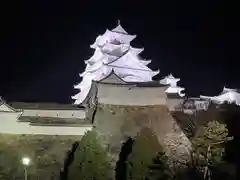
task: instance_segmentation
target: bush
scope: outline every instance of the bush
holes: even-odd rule
[[[162,151],[162,147],[161,147],[155,134],[149,128],[145,128],[140,131],[135,138],[135,141],[133,145],[132,152],[129,156],[128,161],[128,179],[137,180],[142,179],[146,179],[148,172],[148,167],[153,163],[153,159],[158,155],[158,153]]]
[[[68,180],[82,180],[86,179],[99,180],[107,180],[112,179],[112,172],[107,151],[99,144],[97,140],[97,136],[96,132],[92,131],[88,131],[83,137],[75,153],[74,154],[74,159],[72,163],[69,168],[68,176]]]
[[[216,165],[222,162],[225,154],[225,145],[227,141],[231,140],[231,139],[228,135],[228,129],[227,129],[225,124],[220,123],[217,121],[211,121],[205,125],[203,128],[199,130],[198,134],[194,137],[192,141],[196,152],[198,154],[200,154],[210,161],[212,165]]]

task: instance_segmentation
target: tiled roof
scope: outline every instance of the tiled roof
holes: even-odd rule
[[[37,103],[29,102],[11,102],[7,104],[11,105],[10,106],[16,109],[44,109],[61,110],[75,110],[75,109],[77,110],[83,108],[72,104],[66,104],[50,103],[39,103],[35,102]]]
[[[126,82],[121,78],[117,75],[116,75],[114,71],[112,71],[109,75],[100,81],[95,82],[97,83],[104,84],[125,85],[134,85],[138,87],[168,87],[168,85],[165,85],[161,84],[157,81],[141,82]],[[112,79],[109,81],[107,80]]]
[[[185,99],[182,97],[177,93],[166,93],[166,94],[169,99],[173,98],[171,99]]]
[[[57,123],[53,124],[54,123],[49,124],[35,123],[31,123],[28,125],[33,126],[56,126],[60,127],[58,126],[63,127],[80,127],[93,126],[93,125],[89,123],[90,124],[55,124]]]
[[[0,105],[4,105],[3,104],[9,108],[10,109],[16,112],[21,112],[21,110],[18,110],[14,108],[10,105],[5,102],[2,98],[1,96],[0,99]]]
[[[85,125],[90,124],[92,123],[84,119],[72,118],[63,118],[47,117],[38,117],[22,116],[17,120],[20,122],[30,122],[32,126],[32,124],[35,124],[50,125],[52,124],[63,125]]]

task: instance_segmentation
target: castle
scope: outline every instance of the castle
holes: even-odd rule
[[[102,112],[106,112],[106,106],[116,107],[120,105],[120,109],[125,106],[128,107],[149,108],[147,113],[157,113],[156,118],[159,122],[154,122],[153,118],[148,121],[148,125],[155,129],[161,142],[169,147],[175,137],[176,142],[183,142],[184,146],[191,147],[190,143],[188,139],[176,124],[174,119],[171,114],[175,112],[181,112],[187,114],[193,114],[197,111],[207,111],[210,102],[221,104],[225,102],[240,104],[240,94],[238,90],[234,89],[224,88],[222,93],[218,96],[211,97],[201,96],[198,98],[189,98],[182,92],[184,89],[176,84],[181,80],[175,77],[171,74],[157,81],[152,78],[159,73],[159,70],[154,71],[146,66],[152,61],[143,59],[139,55],[143,50],[143,48],[133,48],[129,43],[137,36],[128,34],[119,23],[116,28],[107,31],[102,35],[98,36],[91,48],[95,49],[94,55],[90,59],[85,61],[86,67],[85,71],[79,75],[83,81],[73,87],[79,90],[79,93],[72,97],[74,104],[69,104],[65,105],[50,103],[36,103],[6,102],[0,98],[0,134],[26,134],[49,135],[83,135],[86,131],[90,130],[94,127],[103,133],[108,134],[109,129],[104,129],[102,124],[112,124],[111,119],[105,115],[105,119],[101,119],[99,113],[99,107],[101,106]],[[119,150],[119,146],[125,137],[132,133],[134,128],[130,130],[119,132],[117,136],[112,135],[107,135],[107,142],[113,136],[115,142],[115,138],[119,138],[119,142],[110,144]],[[114,127],[116,131],[121,127],[126,125],[125,122],[115,122]],[[178,151],[189,151],[178,145]],[[138,114],[146,115],[142,110],[138,110]],[[169,155],[175,154],[170,148]],[[145,117],[138,117],[139,119]]]

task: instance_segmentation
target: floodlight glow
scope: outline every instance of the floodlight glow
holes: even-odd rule
[[[27,157],[23,157],[22,160],[22,164],[26,166],[28,166],[30,163],[30,159]]]

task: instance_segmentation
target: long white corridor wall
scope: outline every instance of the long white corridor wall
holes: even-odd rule
[[[82,109],[76,110],[49,110],[33,109],[24,109],[22,116],[29,116],[34,117],[38,116],[43,117],[48,117],[65,118],[77,118],[84,119],[85,117],[85,110],[80,110]]]
[[[32,126],[27,122],[18,122],[18,117],[23,113],[21,112],[2,112],[4,111],[0,112],[0,133],[5,134],[23,134],[42,135],[83,135],[87,131],[92,130],[92,126],[91,124],[75,127],[54,126]]]

